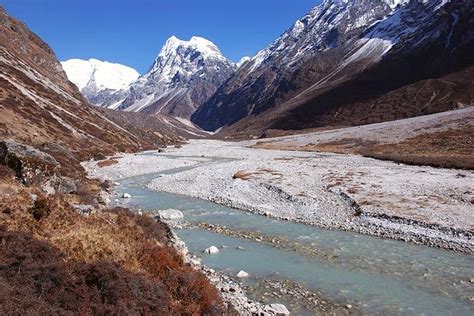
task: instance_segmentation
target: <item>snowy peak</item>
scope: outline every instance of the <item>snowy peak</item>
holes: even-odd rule
[[[102,61],[95,59],[84,60],[78,59],[71,59],[61,63],[64,70],[69,80],[75,84],[90,103],[100,106],[106,105],[110,103],[115,103],[124,98],[124,96],[129,87],[140,75],[136,70],[130,67],[119,64]]]
[[[195,36],[188,40],[182,40],[172,35],[166,42],[160,51],[148,73],[138,79],[130,88],[130,95],[120,104],[119,109],[130,111],[143,112],[152,114],[163,113],[183,118],[189,119],[194,110],[210,97],[220,85],[234,73],[236,65],[222,55],[218,47],[210,41],[204,38]]]
[[[177,73],[186,74],[190,74],[195,73],[203,68],[208,64],[213,64],[217,62],[225,63],[230,65],[232,63],[224,57],[218,47],[213,43],[205,38],[194,36],[188,41],[181,40],[175,36],[171,36],[166,42],[156,59],[150,71],[145,77],[157,77],[162,76],[166,80],[171,80]]]
[[[166,57],[174,54],[181,48],[189,48],[196,51],[200,52],[203,56],[205,58],[213,57],[218,58],[223,58],[222,54],[216,45],[210,41],[204,38],[200,37],[194,36],[188,41],[181,40],[175,36],[171,36],[166,42],[159,54],[158,57]]]
[[[78,59],[71,59],[61,63],[70,81],[74,83],[81,91],[84,89],[92,90],[96,92],[108,89],[113,90],[123,90],[128,88],[128,86],[138,78],[140,74],[133,68],[123,65],[95,59],[84,60]]]
[[[192,61],[198,57],[202,57],[202,59],[215,59],[224,61],[228,61],[222,54],[218,47],[213,43],[205,38],[194,36],[188,41],[181,40],[175,36],[171,36],[166,42],[155,61],[154,67],[153,68],[160,64],[160,61],[178,58],[184,59],[188,58],[188,61]]]

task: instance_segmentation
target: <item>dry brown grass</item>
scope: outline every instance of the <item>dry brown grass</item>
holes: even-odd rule
[[[109,262],[104,269],[108,272],[111,268],[116,275],[113,279],[125,282],[124,287],[131,286],[126,283],[137,276],[150,287],[159,285],[169,298],[155,304],[161,304],[172,314],[217,314],[222,312],[222,305],[217,291],[202,274],[185,265],[174,249],[168,247],[168,230],[165,226],[148,217],[136,215],[124,209],[117,209],[93,214],[88,217],[81,216],[71,208],[63,197],[59,196],[47,198],[40,196],[34,202],[31,198],[30,191],[22,190],[20,194],[8,196],[0,201],[0,221],[4,230],[26,235],[47,245],[60,252],[65,273],[73,273],[71,269],[78,264],[87,264],[87,270],[101,262]],[[109,294],[127,299],[126,293],[121,293],[123,287],[110,290],[118,292]],[[79,275],[79,279],[85,276]]]
[[[233,179],[250,180],[253,173],[252,172],[242,171],[238,171],[233,175]]]
[[[470,170],[474,169],[474,125],[464,125],[457,129],[422,134],[395,144],[381,144],[359,138],[346,138],[335,141],[325,143],[300,145],[282,144],[275,142],[259,142],[253,147],[265,149],[285,150],[317,152],[331,152],[343,154],[359,154],[367,157],[398,162],[407,164],[420,165],[426,165],[435,167],[467,169]]]
[[[387,160],[416,165],[427,165],[435,167],[467,169],[474,170],[474,126],[470,125],[460,129],[451,129],[446,131],[424,134],[411,138],[399,143],[395,144],[378,145],[369,147],[360,152],[365,156],[380,159]]]
[[[113,159],[109,159],[107,160],[103,160],[98,162],[97,165],[98,167],[102,168],[110,166],[117,164],[118,164],[118,160]]]
[[[249,180],[259,175],[269,174],[274,177],[279,178],[283,177],[284,176],[280,173],[268,168],[259,168],[255,171],[246,171],[244,170],[238,171],[233,175],[233,179]]]

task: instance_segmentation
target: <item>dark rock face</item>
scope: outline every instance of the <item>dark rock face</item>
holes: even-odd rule
[[[371,123],[431,113],[455,108],[455,103],[470,104],[472,100],[466,91],[472,90],[472,79],[465,81],[467,67],[473,64],[472,1],[452,1],[445,4],[437,0],[426,2],[410,1],[396,8],[391,1],[349,1],[345,3],[326,1],[311,11],[309,15],[301,20],[303,27],[298,27],[299,22],[267,49],[257,55],[224,84],[210,100],[197,110],[192,120],[205,129],[214,130],[222,126],[234,125],[224,130],[222,134],[261,135],[268,129],[298,129],[332,125],[347,125]],[[437,79],[461,71],[453,80],[454,85],[441,81],[424,84],[420,81]],[[312,46],[302,45],[292,54],[291,34],[297,32],[296,43],[308,41]],[[401,101],[408,97],[415,97],[415,106]],[[422,87],[423,93],[415,93]]]
[[[182,41],[172,36],[162,49],[148,73],[137,80],[130,88],[129,96],[121,104],[118,109],[146,113],[151,115],[161,113],[183,118],[189,119],[192,113],[212,95],[220,85],[228,79],[234,72],[236,66],[224,57],[216,46],[211,42],[202,38],[194,37],[189,41]]]
[[[18,143],[12,140],[8,140],[0,142],[0,163],[13,169],[18,179],[20,179],[25,184],[29,184],[35,181],[41,181],[48,177],[52,176],[58,171],[60,164],[50,155],[34,148],[28,145]]]

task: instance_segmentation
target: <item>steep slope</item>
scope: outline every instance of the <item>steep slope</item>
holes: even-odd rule
[[[226,134],[247,134],[261,135],[263,131],[270,128],[285,129],[298,129],[335,124],[335,120],[317,121],[314,115],[326,115],[334,106],[348,104],[350,115],[338,116],[339,124],[368,123],[430,113],[451,108],[447,105],[432,106],[422,111],[415,110],[405,111],[402,104],[385,104],[394,110],[391,115],[385,116],[375,110],[374,117],[380,116],[377,121],[362,120],[353,101],[361,100],[361,96],[383,97],[389,92],[418,81],[442,76],[461,68],[453,65],[458,58],[461,64],[468,65],[464,56],[470,49],[470,33],[460,36],[470,22],[469,17],[463,17],[463,23],[454,23],[457,13],[445,10],[458,10],[467,15],[472,7],[464,1],[449,2],[440,0],[426,1],[335,1],[327,0],[315,8],[268,48],[262,51],[241,69],[204,105],[193,116],[193,121],[206,129],[211,130],[243,120],[227,130]],[[437,57],[431,56],[428,47],[431,42]],[[369,80],[371,72],[377,72],[377,76]],[[436,60],[435,65],[429,66],[428,60]],[[451,43],[446,46],[447,37],[451,37]],[[427,55],[426,62],[423,61],[423,54]],[[426,89],[425,95],[433,93]],[[424,63],[418,65],[417,58]],[[419,57],[411,59],[407,55]],[[459,86],[453,90],[460,91]],[[336,112],[330,115],[335,118]]]
[[[291,92],[302,88],[306,85],[319,79],[334,69],[356,41],[363,30],[376,21],[387,15],[391,11],[391,7],[381,1],[335,1],[327,0],[317,6],[301,19],[296,21],[292,27],[276,40],[267,48],[261,51],[254,57],[240,68],[234,76],[221,87],[211,99],[207,102],[193,115],[192,120],[202,127],[208,130],[214,130],[222,126],[231,124],[246,116],[259,113],[279,103]],[[313,57],[317,57],[319,68],[306,76],[301,82],[297,82],[294,77],[295,72]]]
[[[136,80],[141,75],[134,69],[124,65],[102,61],[95,59],[84,60],[78,59],[71,59],[66,61],[61,62],[62,66],[68,77],[68,79],[76,85],[84,96],[93,104],[100,106],[104,104],[112,104],[123,100],[127,94],[128,89],[130,84]]]
[[[47,148],[51,144],[65,148],[70,154],[63,154],[59,151],[50,153],[58,159],[64,159],[68,161],[63,167],[65,171],[72,173],[71,177],[84,173],[78,162],[102,154],[112,154],[119,151],[130,151],[161,146],[174,139],[171,134],[164,138],[165,133],[158,135],[153,131],[140,131],[129,124],[120,125],[104,116],[98,109],[87,104],[75,85],[70,82],[49,46],[28,29],[24,24],[10,17],[1,8],[0,16],[0,139],[10,139],[39,148]]]
[[[255,118],[245,119],[231,127],[226,133],[233,134],[246,134],[263,135],[267,129],[300,129],[332,125],[341,126],[368,124],[440,112],[470,105],[474,103],[474,36],[473,27],[474,7],[463,1],[442,2],[434,1],[426,4],[413,2],[399,9],[385,19],[366,31],[358,42],[366,43],[354,53],[347,56],[341,65],[321,80],[298,92],[293,98]],[[370,43],[382,39],[388,43],[387,52],[380,61],[372,64],[361,71],[355,71],[351,64],[359,64],[367,59],[363,54],[373,51]],[[298,75],[302,76],[314,70],[314,64],[310,62],[298,71]],[[252,131],[247,130],[251,126]]]
[[[149,72],[137,80],[130,88],[130,94],[117,108],[128,111],[143,112],[149,114],[163,113],[183,118],[189,119],[192,113],[212,95],[220,85],[234,73],[235,65],[223,56],[215,44],[205,39],[198,37],[193,37],[188,41],[183,41],[173,36],[169,38],[159,54]]]

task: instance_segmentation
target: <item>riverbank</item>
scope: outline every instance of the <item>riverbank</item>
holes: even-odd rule
[[[163,175],[154,179],[149,185],[150,189],[190,196],[218,203],[227,206],[276,218],[314,225],[330,229],[337,229],[401,240],[469,253],[473,253],[473,241],[472,236],[474,217],[472,200],[474,196],[471,187],[473,172],[404,165],[352,155],[254,149],[251,142],[234,143],[206,140],[192,140],[181,148],[168,148],[165,152],[145,155],[125,155],[117,159],[119,163],[99,169],[94,162],[87,162],[85,166],[93,177],[117,179],[191,165],[195,168],[170,175]]]

